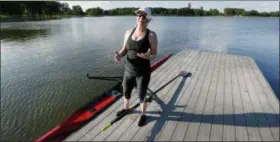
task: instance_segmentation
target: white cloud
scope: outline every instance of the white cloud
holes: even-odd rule
[[[166,5],[170,4],[169,3],[165,1],[163,4]]]

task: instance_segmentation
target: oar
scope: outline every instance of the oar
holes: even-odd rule
[[[192,76],[191,75],[191,73],[189,72],[184,71],[180,71],[179,74],[172,79],[168,82],[155,91],[151,94],[149,96],[147,99],[147,101],[150,101],[151,97],[161,90],[162,89],[173,81],[177,78],[181,76],[186,77]]]
[[[104,127],[100,130],[103,131],[104,131],[110,127],[116,122],[126,115],[127,114],[138,107],[140,104],[140,102],[136,104],[125,113],[121,114],[123,115],[118,116],[115,118]],[[180,71],[180,73],[172,79],[158,89],[149,96],[151,99],[152,95],[153,95],[160,91],[162,89],[173,81],[177,78],[181,76],[185,77],[189,77],[191,74],[190,72]]]
[[[88,72],[87,74],[87,78],[90,79],[106,80],[113,81],[122,81],[120,80],[124,77],[120,76],[109,77],[105,77],[97,76],[99,77],[95,76],[89,76]]]
[[[150,95],[152,95],[155,94],[165,87],[166,86],[177,78],[181,76],[186,77],[190,76],[192,74],[190,72],[182,71],[180,71],[178,75],[162,86],[154,92]]]

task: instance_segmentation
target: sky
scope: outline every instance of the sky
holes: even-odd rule
[[[264,12],[277,11],[279,10],[279,1],[61,1],[59,2],[64,2],[69,4],[69,7],[72,7],[74,5],[80,5],[83,9],[84,11],[89,8],[95,7],[99,7],[103,9],[108,9],[124,7],[157,7],[176,8],[187,7],[189,2],[190,3],[191,3],[192,8],[198,8],[203,7],[204,10],[209,10],[210,8],[215,9],[213,8],[220,10],[218,11],[223,12],[223,9],[226,7],[238,8],[242,8],[246,10],[256,10],[260,12]]]

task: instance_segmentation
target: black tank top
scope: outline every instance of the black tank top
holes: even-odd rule
[[[151,46],[149,40],[149,29],[147,29],[144,37],[140,40],[136,41],[132,39],[132,36],[136,28],[134,28],[131,33],[129,37],[126,45],[128,50],[126,59],[125,66],[126,71],[127,71],[134,75],[138,75],[150,73],[151,68],[150,67],[150,60],[144,59],[140,57],[137,56],[137,53],[146,53]]]

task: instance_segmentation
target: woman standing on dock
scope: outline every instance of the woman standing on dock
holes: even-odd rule
[[[138,15],[137,20],[137,27],[126,31],[124,38],[124,42],[122,47],[120,51],[116,53],[114,58],[116,62],[120,62],[121,58],[127,55],[125,62],[125,71],[123,79],[123,83],[124,103],[123,109],[116,113],[118,117],[125,113],[129,111],[129,99],[130,101],[132,91],[134,86],[136,86],[139,97],[141,109],[141,116],[137,126],[141,126],[145,125],[146,117],[145,113],[147,106],[145,98],[147,90],[150,80],[151,70],[150,65],[150,61],[156,57],[157,51],[157,37],[155,32],[150,30],[147,28],[148,24],[151,20],[151,12],[150,8],[141,8],[134,12]]]

